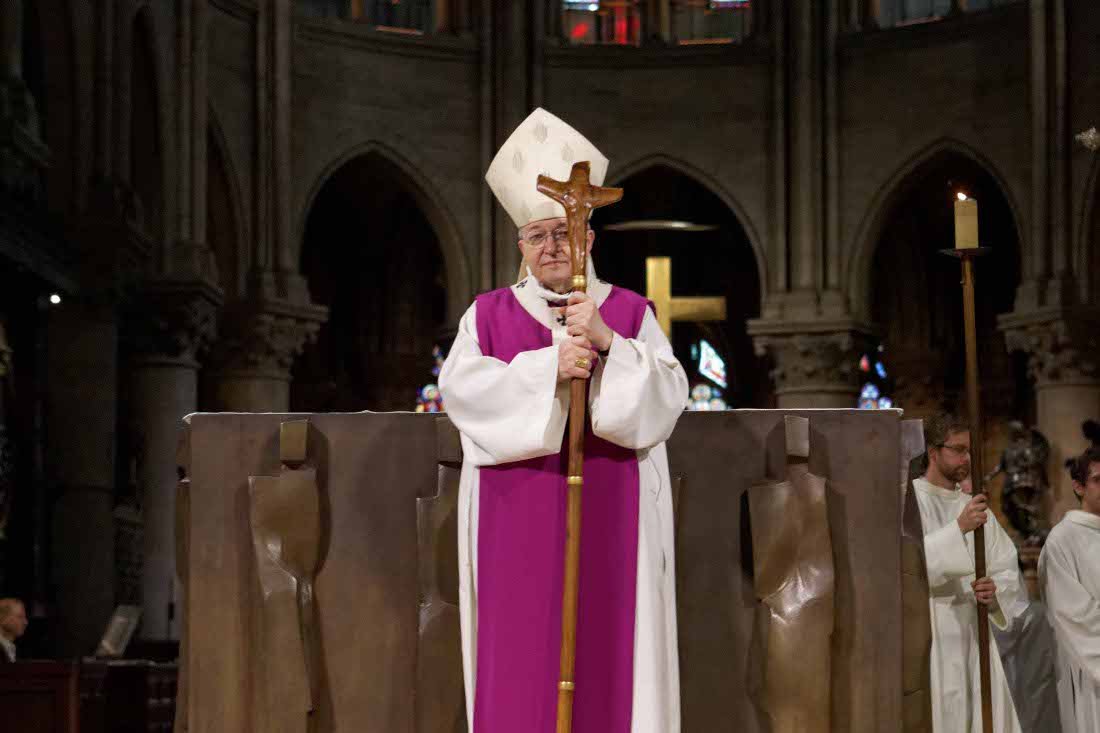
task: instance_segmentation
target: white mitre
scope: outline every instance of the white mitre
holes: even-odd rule
[[[560,181],[568,180],[573,164],[582,161],[590,161],[590,183],[596,186],[603,185],[609,162],[594,145],[568,124],[542,108],[536,108],[516,129],[503,145],[492,162],[485,177],[491,190],[518,228],[542,219],[565,217],[564,207],[537,190],[538,175],[545,175]]]

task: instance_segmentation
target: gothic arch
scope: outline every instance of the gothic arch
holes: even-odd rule
[[[1083,302],[1091,304],[1100,304],[1100,235],[1100,231],[1096,231],[1100,226],[1100,155],[1094,154],[1079,207],[1077,232],[1072,241],[1071,263],[1080,280],[1079,291]]]
[[[645,155],[626,164],[614,166],[607,177],[607,185],[616,185],[636,174],[656,166],[665,166],[695,181],[718,197],[733,214],[742,228],[751,247],[756,265],[761,294],[761,304],[765,301],[768,294],[767,260],[760,238],[747,213],[736,198],[711,176],[694,166],[679,159],[659,153]]]
[[[1010,209],[1021,248],[1025,249],[1024,233],[1018,206],[1005,179],[991,161],[969,145],[957,139],[943,138],[929,145],[911,157],[879,188],[857,230],[847,269],[847,294],[854,313],[868,318],[870,310],[870,295],[874,255],[888,220],[895,207],[910,191],[910,184],[914,176],[940,159],[954,154],[969,158],[992,177]]]
[[[68,4],[60,0],[41,0],[28,5],[28,9],[36,14],[42,50],[49,49],[49,54],[42,53],[45,99],[37,99],[40,115],[41,133],[44,141],[50,149],[51,164],[46,173],[46,202],[50,209],[63,215],[77,209],[81,165],[77,164],[81,146],[77,108],[78,75],[79,71],[74,40],[75,21]]]
[[[145,162],[134,161],[132,157],[137,150],[132,132],[134,111],[142,105],[134,105],[136,90],[132,88],[133,64],[147,58],[151,65],[150,74],[156,126],[154,137],[159,157],[158,164],[157,221],[150,221],[149,202],[144,200],[146,230],[153,237],[158,252],[170,238],[167,233],[172,231],[170,209],[173,190],[169,160],[171,125],[172,118],[166,90],[172,89],[166,77],[154,14],[147,2],[141,2],[131,6],[129,13],[119,18],[119,47],[116,53],[120,63],[115,65],[119,73],[118,86],[129,90],[125,98],[118,100],[118,106],[127,105],[126,112],[115,119],[127,121],[130,129],[118,130],[118,145],[125,144],[129,146],[126,158],[130,171],[116,171],[116,175],[125,177],[136,189],[137,183],[131,179],[136,166],[145,166]]]
[[[219,163],[227,191],[227,212],[231,220],[232,250],[219,252],[217,248],[222,243],[214,241],[209,223],[207,227],[207,238],[211,247],[215,249],[215,257],[220,266],[218,275],[221,287],[229,298],[244,295],[245,285],[253,254],[247,245],[250,240],[248,226],[249,220],[243,208],[244,199],[241,192],[240,177],[218,115],[211,104],[208,108],[208,144],[207,157],[208,161],[207,192],[208,197],[212,189],[211,173],[215,163],[215,156]],[[233,262],[232,272],[223,271],[226,258]],[[207,216],[211,216],[213,209],[208,201]]]
[[[455,219],[444,203],[444,198],[433,183],[407,157],[388,145],[377,140],[370,140],[351,147],[331,161],[319,174],[310,188],[298,216],[295,241],[298,249],[290,254],[293,262],[300,262],[307,220],[317,196],[331,176],[353,160],[364,156],[377,155],[395,167],[403,178],[402,182],[412,195],[437,236],[444,263],[447,288],[447,322],[455,325],[473,297],[470,266]]]

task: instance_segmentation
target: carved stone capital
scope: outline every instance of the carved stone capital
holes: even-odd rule
[[[327,308],[314,305],[296,305],[284,301],[264,300],[260,301],[247,301],[227,310],[221,324],[219,340],[213,347],[207,365],[216,372],[252,375],[287,380],[294,361],[307,345],[315,340],[321,325],[327,318]]]
[[[123,334],[124,343],[134,358],[141,360],[173,360],[197,366],[197,359],[209,346],[217,333],[218,315],[222,302],[222,292],[208,282],[200,280],[190,281],[162,280],[143,283],[134,290],[127,301]]]
[[[1004,333],[1009,351],[1021,351],[1027,354],[1029,376],[1038,387],[1059,384],[1100,384],[1100,308],[1081,308],[1065,309],[1059,308],[1035,312],[1006,314],[999,319],[999,327]]]
[[[775,385],[777,395],[792,393],[846,393],[857,394],[860,386],[859,359],[870,346],[870,328],[849,320],[835,321],[820,321],[807,323],[771,322],[761,319],[749,322],[749,333],[753,338],[756,355],[770,357],[774,366],[770,373]]]

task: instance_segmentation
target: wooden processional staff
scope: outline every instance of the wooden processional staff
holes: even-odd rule
[[[973,497],[984,493],[983,482],[984,471],[982,458],[983,436],[977,351],[974,274],[973,259],[991,252],[990,247],[978,247],[977,201],[960,194],[955,204],[955,225],[956,247],[941,252],[961,260],[962,269],[963,309],[965,340],[967,402],[971,441],[971,472]],[[981,720],[983,733],[993,733],[990,666],[990,635],[987,606],[977,602],[981,703]],[[985,577],[987,572],[984,525],[974,529],[975,578]]]
[[[572,378],[571,383],[569,423],[567,520],[562,605],[562,626],[559,686],[556,733],[571,733],[572,725],[577,617],[581,509],[583,478],[583,447],[586,419],[586,379]],[[592,210],[620,201],[623,189],[592,186],[589,182],[590,163],[585,161],[573,164],[568,182],[562,182],[540,175],[537,182],[537,190],[564,206],[566,213],[572,268],[572,291],[586,293],[587,239],[588,224]]]

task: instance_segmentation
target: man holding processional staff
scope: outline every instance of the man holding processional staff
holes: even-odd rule
[[[912,483],[921,516],[928,578],[932,632],[930,675],[933,727],[934,733],[980,733],[982,716],[979,691],[978,617],[975,612],[975,602],[989,608],[989,620],[1000,629],[1008,629],[1021,608],[1026,608],[1025,590],[1020,587],[1016,547],[989,509],[985,495],[969,496],[958,488],[971,472],[971,427],[966,419],[943,413],[926,422],[925,431],[928,467],[924,475]],[[1021,728],[999,654],[990,654],[992,729],[995,733],[1018,733]],[[975,577],[975,530],[984,526],[987,566],[984,577]]]
[[[982,488],[982,423],[978,367],[973,258],[989,251],[979,247],[977,202],[960,193],[955,204],[955,249],[943,251],[962,260],[963,314],[966,343],[967,419],[941,414],[926,425],[927,472],[912,483],[921,515],[928,580],[932,638],[930,677],[933,729],[937,733],[1017,733],[1022,730],[998,653],[990,653],[996,642],[990,638],[989,623],[1006,630],[1026,603],[1020,583],[1015,546],[989,509]],[[975,494],[972,498],[960,491],[960,484],[971,475]]]
[[[541,174],[558,182],[570,180],[575,163],[589,162],[591,191],[602,183],[609,162],[590,142],[556,116],[538,108],[516,129],[497,154],[485,178],[518,229],[522,279],[514,285],[478,296],[461,320],[458,334],[439,378],[449,416],[460,431],[464,454],[459,503],[460,604],[467,710],[472,733],[550,733],[557,730],[559,693],[566,688],[572,702],[571,733],[678,733],[680,724],[671,489],[664,445],[687,401],[687,378],[645,297],[598,280],[590,257],[577,291],[565,208],[539,190]],[[561,678],[563,599],[567,496],[574,477],[567,476],[565,436],[573,379],[585,382],[588,413],[583,439],[583,481],[573,681]],[[590,253],[595,235],[588,228],[583,246]]]

